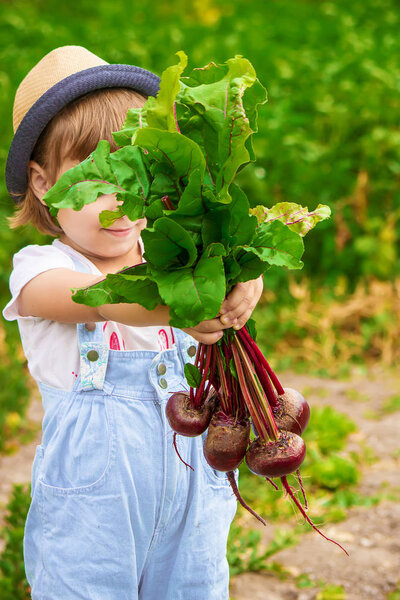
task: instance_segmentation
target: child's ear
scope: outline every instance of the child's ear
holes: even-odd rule
[[[28,164],[28,176],[30,183],[30,185],[35,195],[40,201],[43,205],[48,206],[42,199],[46,192],[52,187],[48,177],[44,169],[35,161],[31,160]]]

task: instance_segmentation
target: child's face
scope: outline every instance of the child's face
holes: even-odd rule
[[[146,219],[140,219],[136,221],[131,221],[125,216],[117,220],[107,229],[102,227],[98,217],[103,210],[115,210],[123,201],[116,201],[116,194],[101,195],[96,201],[86,205],[78,212],[70,208],[59,209],[57,219],[64,233],[60,235],[60,240],[76,249],[89,258],[106,259],[128,259],[130,255],[138,254],[138,241],[141,230],[146,226]],[[58,177],[79,162],[66,159],[61,166]]]

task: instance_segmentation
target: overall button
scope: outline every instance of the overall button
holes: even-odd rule
[[[94,331],[96,328],[96,323],[94,322],[89,322],[84,324],[85,329],[90,332]]]
[[[167,369],[166,370],[166,365],[163,363],[159,363],[157,367],[157,370],[158,374],[163,375],[165,374]]]
[[[98,352],[95,350],[90,350],[87,354],[87,359],[90,361],[94,361],[98,360],[99,356]]]
[[[192,345],[187,350],[187,352],[190,357],[194,357],[196,353],[196,346]]]
[[[159,381],[159,384],[161,388],[166,389],[168,384],[167,385],[167,381],[163,378],[162,377]]]

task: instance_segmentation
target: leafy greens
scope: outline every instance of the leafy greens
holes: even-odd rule
[[[100,216],[102,226],[107,227],[125,214],[133,221],[146,216],[147,226],[142,233],[145,263],[108,275],[96,285],[74,291],[75,302],[96,306],[107,303],[131,302],[140,304],[150,310],[159,304],[170,305],[171,325],[179,328],[194,326],[202,320],[215,317],[226,295],[236,283],[258,277],[272,265],[302,269],[303,235],[319,221],[330,216],[330,208],[320,205],[314,212],[293,203],[280,203],[269,209],[263,206],[250,210],[248,199],[234,180],[238,171],[255,159],[251,137],[257,130],[257,108],[268,100],[266,91],[260,83],[250,62],[239,56],[228,60],[222,66],[211,63],[202,68],[195,68],[186,76],[181,75],[187,66],[187,56],[178,51],[179,63],[163,71],[158,97],[150,97],[142,108],[129,109],[122,129],[112,135],[120,148],[111,154],[107,140],[101,140],[88,158],[62,175],[44,197],[52,215],[56,216],[59,209],[68,207],[79,210],[103,194],[115,194],[122,203],[116,211],[103,211]]]

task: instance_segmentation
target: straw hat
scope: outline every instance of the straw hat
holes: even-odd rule
[[[148,96],[157,94],[160,80],[158,76],[144,69],[132,65],[118,64],[109,64],[82,46],[63,46],[53,50],[42,58],[25,77],[17,89],[13,110],[13,118],[14,136],[9,152],[6,165],[6,185],[11,197],[17,202],[21,201],[18,196],[26,192],[27,184],[27,166],[34,147],[42,131],[54,116],[69,102],[96,89],[118,87],[130,88]]]

